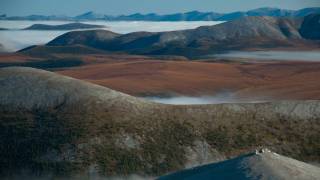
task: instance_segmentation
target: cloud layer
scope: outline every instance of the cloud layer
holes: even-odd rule
[[[56,37],[63,34],[68,31],[42,31],[22,30],[18,30],[24,28],[36,23],[41,24],[56,25],[70,23],[66,21],[36,21],[38,22],[30,21],[0,21],[0,27],[10,29],[14,29],[12,30],[0,31],[0,44],[2,44],[6,50],[11,52],[16,51],[29,46],[34,45],[38,45],[45,44]],[[188,29],[192,29],[200,26],[209,25],[214,25],[222,22],[208,21],[184,22],[145,22],[141,21],[123,22],[89,21],[91,22],[82,22],[84,23],[102,25],[106,26],[105,30],[108,30],[119,33],[127,33],[139,31],[147,31],[152,32],[167,31]]]
[[[167,104],[182,105],[201,104],[213,104],[232,103],[251,103],[264,102],[259,98],[253,98],[255,97],[249,98],[241,98],[232,93],[221,93],[211,96],[205,95],[207,96],[190,97],[192,96],[185,96],[167,97],[169,98],[161,97],[145,97],[147,100],[160,103]]]

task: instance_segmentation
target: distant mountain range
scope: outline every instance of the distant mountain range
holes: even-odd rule
[[[112,16],[103,14],[99,14],[91,11],[83,14],[72,17],[66,16],[59,16],[53,15],[49,16],[39,15],[19,16],[15,16],[9,17],[4,14],[0,15],[0,19],[7,20],[78,20],[97,20],[120,21],[227,21],[237,19],[242,17],[251,16],[261,16],[284,17],[302,17],[308,15],[312,13],[320,13],[320,7],[313,7],[311,8],[306,8],[298,10],[292,10],[273,8],[262,8],[250,10],[245,12],[241,11],[234,12],[228,13],[204,12],[194,11],[183,13],[179,13],[163,15],[155,14],[156,13],[142,14],[139,13],[128,15]]]
[[[192,58],[194,57],[216,53],[221,51],[234,50],[240,50],[254,48],[260,48],[265,49],[283,47],[317,47],[319,44],[319,31],[315,31],[320,28],[320,16],[311,14],[303,18],[287,18],[265,17],[245,17],[235,20],[212,26],[203,26],[196,29],[156,33],[150,32],[137,32],[126,34],[118,34],[113,32],[102,30],[79,31],[69,32],[58,37],[47,44],[49,46],[63,46],[82,45],[111,52],[123,52],[133,54],[156,55],[179,55]],[[308,27],[312,25],[312,29]]]

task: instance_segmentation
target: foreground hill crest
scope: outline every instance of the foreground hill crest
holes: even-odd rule
[[[111,101],[115,99],[121,99],[123,98],[129,101],[134,101],[138,103],[138,99],[110,89],[89,83],[68,77],[59,75],[42,70],[38,70],[31,68],[26,68],[13,67],[9,68],[1,69],[0,74],[0,82],[5,85],[1,87],[0,99],[1,105],[19,107],[30,110],[35,109],[44,109],[58,107],[64,105],[74,105],[80,101],[89,100],[85,103],[90,103],[91,99],[95,103],[101,101]],[[21,88],[16,89],[17,85],[24,88]]]

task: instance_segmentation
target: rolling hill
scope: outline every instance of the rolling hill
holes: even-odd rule
[[[214,162],[239,155],[261,146],[267,147],[282,154],[307,162],[320,162],[319,147],[320,110],[318,101],[284,101],[264,103],[176,106],[153,103],[118,92],[107,88],[42,70],[12,67],[13,68],[0,68],[0,172],[2,176],[11,176],[20,174],[41,176],[49,174],[55,177],[78,175],[82,177],[90,177],[96,175],[111,176],[135,174],[145,176],[156,176],[210,162]]]
[[[99,25],[95,25],[80,23],[67,23],[69,24],[55,25],[38,24],[34,24],[28,27],[23,29],[24,30],[68,30],[85,29],[92,29],[103,28],[106,26]]]
[[[117,38],[115,37],[119,37],[119,34],[110,31],[102,30],[91,30],[87,31],[75,31],[66,33],[48,43],[48,45],[54,45],[54,46],[58,45],[63,46],[70,45],[74,45],[78,44],[93,47],[97,47],[98,48],[105,45],[106,44],[111,40]]]
[[[179,61],[170,61],[146,59],[142,60],[138,58],[117,62],[115,60],[108,63],[93,64],[61,70],[57,70],[56,72],[64,75],[84,80],[136,96],[153,96],[164,97],[187,96],[213,96],[226,93],[234,96],[235,99],[242,99],[247,101],[254,100],[265,100],[276,99],[280,100],[292,99],[297,100],[320,99],[320,82],[316,80],[320,73],[320,63],[316,62],[287,62],[247,63],[201,62]]]
[[[193,58],[223,51],[234,50],[251,49],[293,48],[302,47],[317,48],[319,43],[307,40],[302,37],[299,31],[302,23],[306,23],[307,20],[269,17],[245,17],[240,19],[212,26],[205,26],[190,30],[153,33],[147,32],[138,32],[120,35],[107,31],[87,31],[66,33],[58,37],[47,44],[49,46],[55,46],[80,44],[100,49],[117,52],[124,52],[133,54],[174,55],[180,55]],[[88,36],[91,37],[92,41],[88,41]]]
[[[273,60],[271,61],[236,59],[238,60],[218,59],[211,59],[192,61],[176,56],[146,56],[138,55],[116,54],[80,45],[72,45],[68,46],[38,46],[23,50],[17,53],[3,54],[0,55],[0,67],[21,66],[39,68],[57,72],[57,73],[98,84],[125,93],[136,96],[152,96],[163,97],[188,96],[206,96],[227,95],[243,101],[279,99],[277,100],[297,100],[320,99],[320,82],[316,79],[320,74],[319,70],[320,66],[320,62],[278,61]]]

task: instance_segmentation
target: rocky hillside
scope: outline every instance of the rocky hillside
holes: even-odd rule
[[[25,30],[68,30],[85,29],[92,29],[103,28],[106,26],[99,25],[95,25],[79,23],[67,23],[69,24],[55,25],[38,24],[34,24],[24,29]]]
[[[145,32],[138,32],[121,35],[106,31],[93,31],[71,32],[60,36],[48,43],[49,46],[81,44],[109,51],[124,52],[136,54],[162,54],[181,55],[191,57],[215,53],[220,51],[248,49],[253,48],[262,48],[293,47],[317,45],[317,42],[308,42],[300,35],[299,31],[302,21],[301,19],[278,18],[270,17],[245,17],[238,20],[228,22],[212,26],[205,26],[190,30],[153,33]],[[310,29],[305,31],[309,33]],[[88,39],[94,39],[88,42]]]
[[[320,168],[312,165],[301,162],[278,154],[270,151],[267,149],[261,149],[260,152],[251,153],[232,159],[222,162],[207,165],[198,167],[175,173],[165,176],[159,178],[160,180],[171,179],[177,179],[197,180],[199,179],[206,180],[217,179],[215,180],[232,179],[244,180],[267,179],[278,179],[311,180],[320,178]]]
[[[29,68],[13,68],[0,68],[0,174],[8,176],[20,174],[43,176],[43,174],[62,175],[68,176],[77,174],[87,178],[96,175],[112,176],[136,174],[144,176],[156,176],[209,162],[214,162],[238,155],[261,146],[268,147],[276,152],[307,162],[320,162],[320,136],[319,132],[320,124],[320,101],[293,101],[250,104],[233,104],[182,106],[165,105],[148,102],[107,88],[41,70]]]

